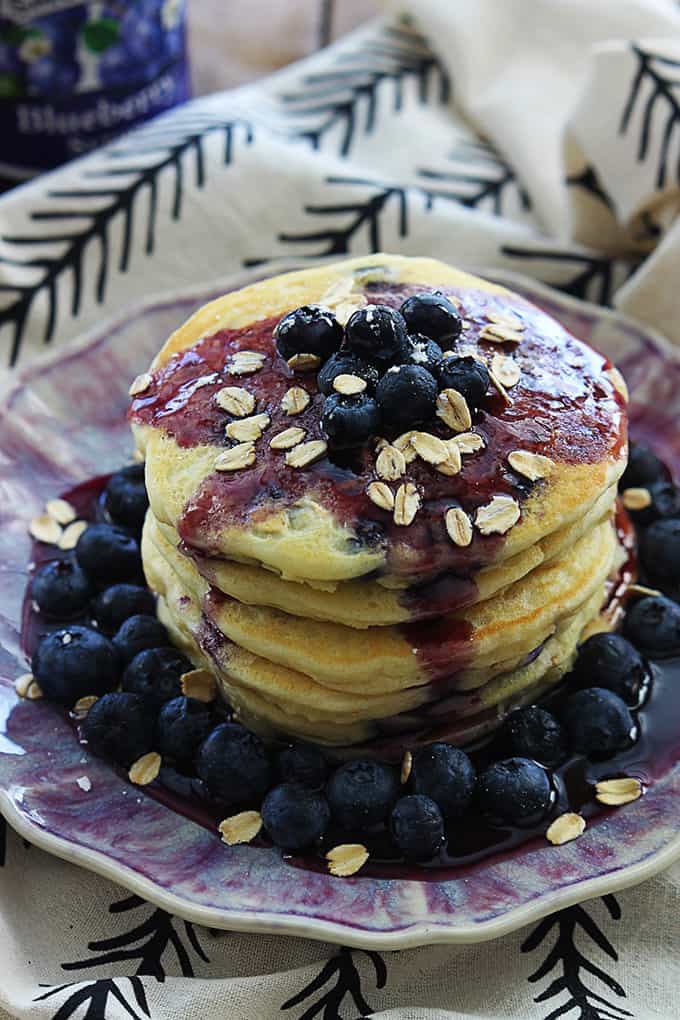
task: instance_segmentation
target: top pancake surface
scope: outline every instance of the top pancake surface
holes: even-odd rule
[[[626,448],[624,400],[609,374],[610,364],[534,306],[513,293],[432,260],[379,255],[280,276],[227,295],[201,309],[169,339],[152,366],[152,384],[132,401],[131,418],[140,448],[145,448],[150,501],[157,520],[176,528],[186,546],[214,556],[258,563],[292,579],[328,584],[373,574],[388,584],[411,584],[447,571],[469,578],[489,563],[504,560],[581,517],[624,469]],[[463,456],[463,469],[451,478],[418,458],[408,465],[403,481],[414,481],[422,496],[422,505],[411,526],[396,526],[390,513],[371,503],[365,491],[375,476],[375,443],[350,454],[329,455],[299,470],[286,465],[284,453],[269,449],[271,437],[292,425],[306,429],[305,440],[324,439],[319,416],[324,397],[317,390],[315,373],[295,374],[276,352],[272,331],[282,315],[301,304],[324,303],[324,296],[345,287],[344,301],[366,299],[398,307],[410,293],[438,288],[458,298],[466,327],[453,350],[481,355],[488,364],[497,352],[511,356],[521,371],[509,405],[491,388],[471,427],[484,441],[484,449]],[[218,473],[213,466],[217,455],[232,444],[224,434],[231,416],[217,405],[214,394],[224,386],[241,386],[255,396],[255,413],[267,413],[272,421],[256,445],[256,464],[235,473]],[[483,536],[476,528],[469,547],[455,546],[447,535],[443,517],[451,506],[461,506],[470,516],[497,495],[511,495],[521,506],[520,520],[504,535]],[[512,469],[507,456],[516,450],[540,453],[555,462],[548,478],[532,484]],[[521,343],[498,344],[479,337],[483,329],[498,313],[515,313],[523,322]],[[229,373],[230,357],[239,349],[262,352],[265,366],[250,376]],[[302,386],[312,398],[306,410],[290,418],[280,407],[283,394],[291,385]],[[437,419],[420,427],[442,438],[451,438],[452,431]]]

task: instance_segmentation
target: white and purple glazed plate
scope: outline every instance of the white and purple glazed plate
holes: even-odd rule
[[[48,499],[90,477],[112,471],[130,458],[131,440],[125,419],[130,379],[146,368],[169,333],[201,303],[263,275],[260,271],[169,299],[149,301],[95,330],[76,345],[60,350],[16,379],[0,405],[0,811],[21,835],[48,852],[102,874],[168,911],[213,928],[298,935],[365,948],[395,949],[436,942],[470,942],[497,937],[575,902],[638,883],[670,865],[680,854],[680,761],[653,784],[643,798],[601,818],[578,841],[560,847],[531,845],[442,877],[435,872],[422,879],[359,877],[341,879],[287,865],[276,849],[224,845],[216,835],[139,791],[102,761],[88,755],[59,711],[45,702],[18,700],[12,681],[27,668],[20,649],[20,620],[31,548],[27,525]],[[680,360],[664,341],[616,313],[583,303],[515,275],[493,271],[486,274],[520,291],[618,364],[629,384],[631,435],[653,446],[677,476],[680,472]],[[84,792],[75,781],[86,773],[92,788]]]

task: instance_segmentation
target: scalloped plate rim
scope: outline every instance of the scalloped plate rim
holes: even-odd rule
[[[511,908],[500,918],[464,926],[430,925],[419,922],[382,932],[323,919],[259,911],[245,912],[198,906],[168,891],[119,862],[112,863],[104,853],[74,844],[64,838],[44,831],[17,811],[5,790],[0,789],[0,812],[20,836],[54,856],[87,869],[123,886],[158,907],[187,921],[222,930],[256,934],[285,934],[322,941],[337,941],[352,948],[382,950],[400,950],[430,944],[472,944],[500,937],[567,907],[639,884],[671,866],[680,856],[680,833],[674,841],[645,860],[587,880],[578,881],[557,893],[552,890],[522,906]]]
[[[680,831],[675,839],[639,862],[577,881],[557,891],[552,889],[522,905],[509,908],[502,916],[465,925],[431,924],[418,921],[383,931],[373,929],[323,918],[255,910],[251,912],[198,905],[166,889],[104,853],[46,831],[20,811],[6,789],[0,787],[0,812],[19,835],[43,850],[63,860],[85,868],[132,891],[157,906],[184,919],[210,927],[247,933],[283,934],[325,941],[337,941],[357,949],[398,950],[429,944],[469,944],[501,937],[560,909],[638,884],[671,866],[680,856]],[[234,289],[265,277],[317,263],[338,261],[333,257],[313,260],[283,260],[275,266],[260,266],[176,291],[167,290],[150,295],[126,307],[125,311],[101,320],[68,344],[43,353],[0,385],[0,409],[10,410],[13,393],[61,360],[71,358],[105,338],[135,315],[172,304],[203,302],[227,289]],[[471,265],[464,267],[508,286],[522,286],[563,306],[585,312],[599,319],[612,319],[644,334],[669,358],[680,362],[680,353],[663,335],[623,313],[579,299],[511,270]],[[412,880],[391,880],[411,884]]]

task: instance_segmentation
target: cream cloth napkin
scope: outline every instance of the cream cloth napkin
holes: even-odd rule
[[[680,12],[672,0],[476,0],[424,0],[392,4],[389,17],[259,84],[197,100],[102,151],[0,198],[0,349],[4,365],[21,364],[146,295],[217,278],[248,265],[383,249],[514,269],[596,302],[611,302],[680,342],[680,229],[677,216],[680,170]],[[245,1020],[353,1020],[365,1016],[405,1020],[467,1017],[554,1020],[560,1016],[585,1020],[676,1020],[679,1004],[680,868],[638,888],[561,913],[500,941],[473,947],[432,947],[392,954],[365,953],[302,940],[214,933],[184,924],[97,877],[27,847],[10,831],[0,872],[0,1017],[106,1020],[186,1017]]]

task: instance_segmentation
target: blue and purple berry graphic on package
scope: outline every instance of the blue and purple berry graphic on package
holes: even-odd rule
[[[7,143],[8,173],[14,168],[19,179],[92,149],[138,123],[190,97],[185,38],[185,0],[113,0],[102,2],[63,4],[55,11],[55,0],[9,1],[0,20],[0,128]]]

